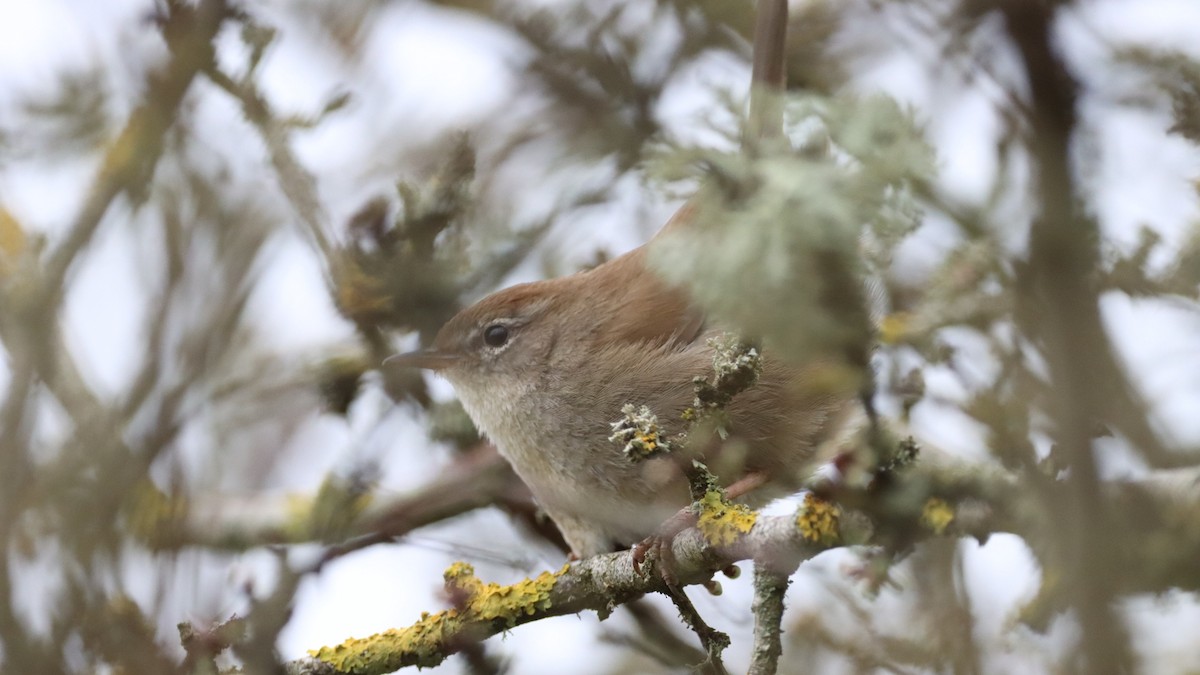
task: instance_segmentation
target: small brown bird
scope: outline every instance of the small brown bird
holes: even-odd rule
[[[667,435],[686,429],[681,412],[694,403],[693,377],[712,375],[714,349],[707,340],[722,331],[691,304],[685,291],[667,284],[647,267],[645,245],[590,270],[555,279],[517,285],[488,296],[457,314],[439,331],[432,349],[394,357],[391,362],[435,370],[452,383],[468,415],[508,460],[561,531],[577,557],[585,557],[626,547],[643,539],[690,501],[687,479],[669,457],[634,463],[609,436],[625,404],[647,405]],[[732,441],[713,446],[724,456],[703,458],[722,467],[722,480],[757,487],[749,497],[754,504],[797,488],[811,468],[819,446],[835,439],[855,399],[854,392],[835,393],[805,384],[817,380],[814,369],[773,360],[767,352],[759,382],[734,398],[727,410]],[[686,225],[694,208],[686,205],[662,231]]]
[[[629,546],[651,535],[690,501],[688,482],[675,457],[635,462],[609,437],[626,404],[649,407],[667,438],[687,429],[681,413],[694,403],[694,378],[712,376],[714,351],[708,339],[725,331],[697,308],[682,289],[667,284],[649,268],[645,245],[593,269],[565,277],[515,286],[493,294],[457,314],[440,330],[431,349],[391,358],[396,364],[433,369],[451,381],[467,413],[508,460],[561,531],[578,558]],[[736,483],[733,497],[745,491],[752,505],[797,488],[816,461],[832,457],[849,438],[859,399],[857,386],[830,386],[829,364],[816,361],[799,365],[773,359],[767,351],[758,383],[735,397],[726,409],[729,438],[721,443],[688,441],[688,452],[697,452],[726,484]],[[785,90],[787,2],[760,2],[756,24],[748,139],[779,137],[783,128],[781,97]],[[682,228],[696,218],[696,199],[678,212],[659,234]]]

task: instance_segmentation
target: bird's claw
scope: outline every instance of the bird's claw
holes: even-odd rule
[[[667,536],[656,534],[648,537],[635,545],[632,550],[632,561],[635,574],[642,575],[642,565],[651,558],[652,564],[666,585],[673,587],[678,587],[678,579],[675,573],[675,560],[671,545],[675,535]]]
[[[661,525],[658,531],[639,542],[632,548],[632,562],[635,573],[642,575],[642,565],[651,557],[659,575],[667,585],[674,588],[678,586],[677,566],[672,547],[674,540],[679,533],[695,524],[696,517],[691,508],[684,508]]]

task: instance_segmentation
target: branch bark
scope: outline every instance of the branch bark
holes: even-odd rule
[[[667,592],[666,584],[658,574],[640,575],[634,572],[630,550],[581,560],[555,573],[508,587],[478,588],[463,608],[427,616],[413,625],[315,651],[315,660],[324,662],[324,667],[307,658],[287,665],[289,673],[309,672],[370,674],[390,672],[407,666],[434,667],[467,644],[533,621],[592,610],[606,616],[613,608],[651,592]],[[759,518],[751,530],[729,546],[713,546],[695,529],[683,532],[671,542],[680,585],[692,585],[708,581],[716,571],[766,551],[788,550],[798,559],[809,559],[828,547],[806,540],[793,517],[789,516]],[[459,590],[464,585],[448,571],[446,580]],[[481,601],[485,599],[500,598],[498,605]]]

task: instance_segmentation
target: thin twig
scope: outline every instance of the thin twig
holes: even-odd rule
[[[296,214],[306,226],[306,230],[321,255],[321,261],[325,266],[332,260],[333,248],[328,235],[330,219],[317,196],[315,177],[296,158],[289,143],[291,127],[274,116],[269,103],[248,78],[236,82],[213,64],[204,72],[213,83],[236,99],[240,103],[247,120],[257,129],[266,147],[280,187]]]
[[[631,601],[625,606],[640,631],[639,635],[610,633],[604,636],[605,640],[638,650],[670,669],[702,662],[706,657],[706,653],[698,649],[677,634],[674,621],[668,619],[645,599]]]
[[[786,85],[786,41],[788,17],[788,0],[759,0],[755,27],[750,108],[747,132],[748,140],[774,139],[782,135],[783,109],[783,96]]]
[[[778,662],[782,653],[781,632],[785,593],[790,581],[789,574],[776,569],[768,564],[756,564],[754,580],[754,597],[752,605],[752,612],[755,621],[754,630],[754,645],[752,651],[749,675],[775,675],[778,669]]]
[[[178,108],[198,72],[211,66],[214,57],[212,41],[229,12],[225,0],[206,0],[192,9],[189,5],[170,3],[171,13],[162,28],[172,57],[164,73],[158,73],[147,79],[148,90],[143,102],[130,116],[124,129],[112,143],[89,190],[88,195],[67,236],[49,255],[44,266],[41,280],[47,312],[56,307],[65,290],[65,279],[72,262],[90,241],[116,197],[127,190],[139,188],[148,182],[162,153],[164,137],[174,122]]]
[[[674,603],[684,623],[696,633],[706,654],[707,658],[705,662],[697,666],[700,670],[717,675],[727,675],[728,672],[723,662],[722,653],[729,646],[730,642],[728,635],[709,626],[703,619],[693,604],[681,588],[667,584],[662,592]]]
[[[347,526],[351,539],[328,547],[315,567],[358,550],[395,539],[421,527],[505,500],[520,484],[508,464],[491,445],[481,443],[420,488],[410,492],[389,497],[379,495]],[[199,545],[214,549],[239,550],[273,544],[302,543],[313,540],[315,530],[303,526],[307,516],[302,509],[299,515],[293,498],[240,498],[229,495],[210,495],[142,509],[143,513],[162,513],[158,524],[149,523],[143,533],[154,546],[167,547]]]
[[[1106,420],[1114,398],[1123,398],[1131,389],[1113,354],[1090,280],[1099,263],[1097,224],[1078,210],[1071,147],[1077,126],[1078,85],[1059,53],[1053,34],[1057,11],[1053,3],[1016,2],[1003,5],[1008,32],[1020,54],[1030,89],[1030,151],[1036,163],[1035,191],[1038,215],[1030,231],[1029,261],[1017,279],[1024,291],[1018,295],[1017,319],[1027,334],[1041,342],[1052,383],[1050,404],[1057,426],[1055,437],[1071,471],[1062,488],[1044,496],[1046,510],[1059,514],[1061,565],[1073,571],[1068,582],[1081,621],[1084,669],[1093,672],[1132,672],[1127,632],[1114,611],[1114,559],[1110,537],[1114,521],[1111,506],[1101,498],[1100,479],[1091,441],[1097,422]],[[1142,426],[1145,416],[1133,415]]]

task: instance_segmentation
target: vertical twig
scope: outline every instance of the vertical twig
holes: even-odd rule
[[[1030,150],[1035,161],[1038,214],[1032,225],[1028,264],[1020,271],[1017,317],[1026,333],[1038,339],[1050,372],[1050,407],[1056,421],[1056,440],[1071,473],[1060,485],[1066,495],[1049,495],[1043,507],[1057,511],[1054,521],[1063,550],[1058,563],[1071,572],[1065,576],[1082,626],[1082,672],[1131,672],[1133,668],[1126,632],[1113,611],[1114,592],[1111,518],[1100,493],[1100,483],[1092,446],[1093,430],[1108,406],[1102,398],[1122,384],[1099,312],[1098,297],[1088,281],[1099,260],[1097,225],[1078,211],[1074,202],[1078,194],[1070,161],[1070,149],[1077,123],[1077,84],[1053,44],[1054,3],[1030,0],[1002,4],[1008,31],[1020,53],[1030,89]]]
[[[266,148],[280,188],[296,214],[301,220],[321,256],[320,261],[326,267],[332,258],[333,246],[328,237],[329,217],[318,198],[315,178],[295,156],[289,143],[292,129],[273,114],[269,103],[253,84],[251,73],[237,82],[213,65],[206,69],[206,74],[213,83],[238,101],[246,118],[257,130]]]
[[[756,562],[754,575],[752,613],[754,617],[754,640],[749,675],[773,675],[777,672],[779,659],[782,653],[781,626],[784,609],[784,596],[790,583],[789,574],[779,570],[768,564]]]
[[[678,635],[655,608],[645,600],[635,600],[625,605],[644,637],[644,644],[634,644],[634,648],[640,648],[651,657],[672,668],[702,661],[706,655]]]
[[[755,30],[750,109],[746,145],[750,146],[757,141],[778,138],[783,134],[783,100],[786,89],[786,41],[788,17],[788,0],[759,0]],[[785,592],[789,584],[789,573],[796,568],[780,569],[765,560],[757,560],[755,566],[753,612],[754,622],[752,657],[749,673],[753,675],[775,675],[782,652],[781,631]]]
[[[750,108],[746,140],[751,141],[775,138],[782,135],[783,105],[783,93],[786,87],[786,38],[788,15],[787,0],[759,0],[754,37]]]

